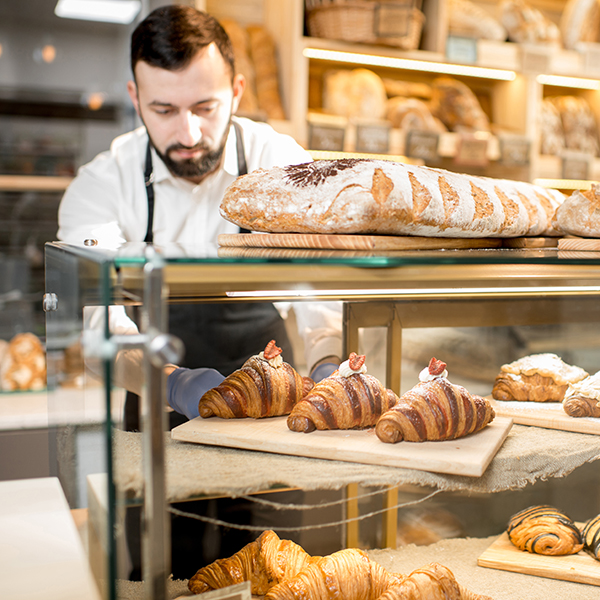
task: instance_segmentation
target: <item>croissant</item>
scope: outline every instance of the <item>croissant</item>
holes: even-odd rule
[[[576,383],[570,384],[563,400],[563,407],[566,413],[573,417],[600,417],[600,372],[598,372]]]
[[[562,402],[569,386],[588,377],[588,373],[581,368],[564,363],[561,358],[554,354],[547,353],[527,356],[508,364],[502,365],[501,370],[495,380],[492,392],[493,398],[504,401]]]
[[[401,576],[391,574],[376,562],[372,561],[364,551],[357,549],[344,549],[327,556],[317,558],[294,577],[271,588],[265,596],[265,600],[327,600],[331,599],[358,600],[377,600],[391,584],[399,580]]]
[[[391,390],[385,388],[378,379],[367,374],[364,365],[365,357],[351,353],[349,360],[341,364],[339,369],[330,376],[320,381],[293,409],[287,420],[289,430],[307,433],[315,430],[346,429],[373,427],[383,412],[395,405],[398,400],[397,395]]]
[[[245,417],[260,418],[289,414],[295,404],[313,387],[314,383],[310,378],[303,377],[290,365],[282,360],[281,351],[272,339],[263,352],[249,358],[242,367],[231,374],[218,386],[205,393],[199,401],[199,415],[205,418],[215,415],[222,418],[241,418]]]
[[[304,551],[302,547],[289,540],[281,540],[274,531],[266,530],[256,540],[248,544],[229,558],[219,559],[199,570],[189,581],[188,586],[190,591],[197,594],[247,581],[251,581],[251,591],[253,595],[263,595],[273,586],[294,576],[314,559]]]
[[[572,520],[566,515],[557,509],[547,505],[541,505],[527,508],[517,513],[510,518],[507,530],[510,541],[519,549],[533,553],[556,556],[561,555],[575,554],[583,548],[581,533]]]
[[[415,570],[399,582],[390,586],[384,594],[378,600],[420,600],[424,599],[433,600],[491,600],[490,597],[473,593],[462,586],[458,583],[450,569],[438,563],[432,563],[421,568]]]
[[[581,531],[585,549],[596,559],[600,561],[600,514],[595,517],[587,521]]]
[[[471,395],[464,387],[450,383],[446,377],[445,363],[432,358],[428,367],[421,372],[421,377],[431,379],[419,383],[400,397],[399,402],[381,416],[376,426],[376,435],[383,442],[394,443],[404,440],[413,442],[449,440],[459,438],[481,430],[492,421],[495,416],[494,410],[486,399],[477,395]]]

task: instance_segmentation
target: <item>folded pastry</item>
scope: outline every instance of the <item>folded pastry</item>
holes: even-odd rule
[[[432,563],[416,570],[396,584],[392,584],[378,600],[420,600],[425,599],[438,600],[491,600],[490,597],[473,593],[458,583],[450,569],[438,563]]]
[[[263,352],[248,359],[241,368],[233,372],[218,386],[205,393],[199,401],[199,415],[205,418],[215,415],[222,418],[241,418],[245,417],[260,418],[289,414],[295,404],[301,400],[314,384],[311,378],[303,377],[290,365],[282,360],[281,348],[276,346],[275,340],[271,340]]]
[[[508,364],[502,365],[501,371],[496,377],[491,396],[497,400],[512,401],[558,402],[562,401],[568,388],[569,384],[574,384],[588,377],[588,373],[579,367],[566,364],[556,354],[547,353],[530,355]]]
[[[583,543],[581,533],[575,524],[567,515],[555,508],[547,505],[541,505],[527,508],[517,513],[510,518],[507,530],[510,541],[519,549],[533,553],[556,556],[575,554],[583,548]]]
[[[600,371],[595,374],[588,377],[578,382],[569,385],[563,401],[563,407],[566,413],[573,417],[600,417]]]
[[[446,364],[432,357],[428,367],[420,373],[420,383],[401,396],[397,404],[381,416],[376,426],[376,434],[381,441],[388,443],[395,443],[403,440],[417,442],[455,439],[481,430],[493,420],[495,413],[488,400],[480,396],[471,394],[463,387],[451,383],[447,378]]]
[[[596,559],[600,561],[600,514],[587,521],[581,531],[585,549]]]
[[[402,577],[391,574],[376,562],[371,560],[364,551],[357,549],[345,549],[326,556],[317,558],[294,577],[271,588],[265,596],[265,600],[336,600],[340,599],[349,600],[377,600],[390,585]]]
[[[188,585],[191,592],[198,594],[247,581],[251,581],[251,591],[253,595],[264,595],[273,586],[294,576],[314,559],[304,551],[302,547],[289,540],[282,540],[272,531],[268,530],[264,532],[254,541],[248,544],[229,558],[219,559],[201,569],[189,580]]]
[[[320,381],[293,409],[287,420],[288,427],[293,431],[308,433],[315,430],[346,429],[373,427],[381,415],[398,402],[398,396],[391,390],[385,388],[376,377],[368,375],[364,356],[351,353],[349,359],[341,364],[339,368],[330,376]]]

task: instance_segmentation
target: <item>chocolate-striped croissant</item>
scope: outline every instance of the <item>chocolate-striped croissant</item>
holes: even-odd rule
[[[581,533],[573,521],[565,514],[556,508],[546,505],[530,507],[519,512],[511,517],[508,524],[507,531],[510,540],[517,548],[532,553],[556,556],[574,554],[580,551],[583,547]]]
[[[376,426],[376,435],[382,442],[395,443],[403,440],[414,442],[452,440],[479,431],[491,422],[495,416],[494,410],[486,399],[480,396],[470,394],[464,387],[450,383],[446,377],[445,363],[432,358],[428,367],[422,371],[421,377],[428,380],[422,381],[401,396],[398,403],[382,415]]]
[[[219,559],[199,570],[188,582],[188,586],[191,592],[198,594],[247,581],[251,582],[251,591],[253,595],[264,595],[273,586],[294,576],[314,559],[304,551],[302,547],[289,540],[281,540],[273,531],[269,530],[264,532],[254,541],[248,544],[229,558]]]
[[[364,551],[357,549],[345,549],[327,556],[316,558],[294,577],[271,588],[264,600],[335,600],[339,599],[350,600],[377,600],[387,588],[401,577],[391,574],[376,562],[371,560]]]
[[[247,417],[258,418],[284,415],[289,414],[292,409],[315,384],[310,378],[303,377],[290,365],[282,360],[281,351],[272,339],[263,352],[249,358],[242,367],[224,379],[221,384],[205,393],[199,401],[199,415],[205,418],[215,415],[222,418],[242,418]]]
[[[600,514],[592,518],[585,523],[581,531],[585,549],[596,559],[600,561]]]
[[[315,430],[348,429],[373,427],[381,415],[398,401],[397,395],[391,390],[385,388],[378,379],[367,374],[364,363],[365,357],[351,352],[350,357],[330,376],[318,382],[305,398],[296,405],[287,419],[289,430],[307,433]]]
[[[430,564],[415,570],[399,582],[390,586],[386,592],[378,600],[420,600],[425,599],[438,600],[492,600],[487,596],[475,594],[458,583],[450,569],[438,563],[430,563]]]

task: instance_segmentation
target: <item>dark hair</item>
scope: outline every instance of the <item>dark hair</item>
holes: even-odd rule
[[[224,29],[214,17],[186,5],[167,5],[155,9],[136,27],[131,38],[131,68],[135,79],[135,66],[141,60],[153,66],[168,70],[175,71],[186,67],[199,50],[214,42],[231,71],[232,79],[235,72],[233,48],[231,42]]]

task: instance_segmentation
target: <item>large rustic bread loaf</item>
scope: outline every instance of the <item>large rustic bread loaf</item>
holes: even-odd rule
[[[584,237],[596,238],[600,237],[600,185],[594,183],[590,190],[582,191],[576,190],[572,195],[568,197],[555,213],[554,222],[555,226],[559,227],[566,233],[573,235]]]
[[[381,160],[357,159],[342,159],[260,170],[238,178],[226,191],[221,206],[223,217],[245,228],[255,231],[270,232],[382,234],[472,238],[553,235],[559,233],[550,225],[555,212],[564,198],[564,194],[527,183],[458,174],[437,169]]]

